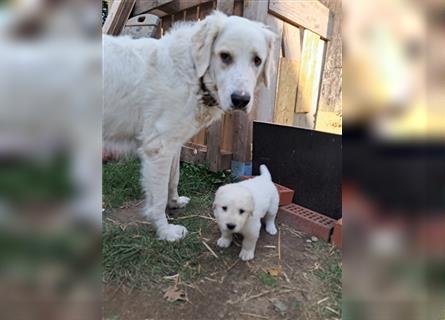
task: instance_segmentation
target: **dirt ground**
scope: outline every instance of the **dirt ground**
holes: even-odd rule
[[[163,281],[133,285],[109,281],[104,284],[104,318],[109,320],[130,319],[144,320],[191,319],[198,320],[227,319],[341,319],[341,254],[329,244],[299,232],[282,224],[278,224],[280,232],[278,236],[270,236],[262,230],[257,245],[255,259],[246,263],[238,259],[240,239],[228,249],[220,249],[215,245],[219,235],[216,224],[209,219],[208,227],[196,234],[211,248],[203,247],[202,252],[194,263],[197,267],[198,275],[190,280],[183,280],[177,275],[166,276]],[[119,225],[124,230],[129,225],[138,227],[142,205],[140,201],[126,206],[126,208],[108,210],[104,216],[107,223]],[[169,302],[164,296],[172,287],[184,293],[179,301]],[[179,223],[184,214],[180,212],[175,215],[175,223]]]

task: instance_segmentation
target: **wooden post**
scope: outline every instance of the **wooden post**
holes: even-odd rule
[[[211,125],[208,129],[207,142],[207,159],[209,167],[209,170],[215,172],[221,170],[221,165],[222,157],[221,148],[223,137],[223,120],[218,120]],[[229,15],[233,14],[234,4],[234,0],[217,0],[217,9]]]
[[[108,13],[107,18],[103,26],[102,31],[104,34],[115,35],[119,35],[121,32],[131,13],[135,4],[136,0],[114,0]]]

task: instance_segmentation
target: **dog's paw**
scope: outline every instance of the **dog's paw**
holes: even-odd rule
[[[169,224],[157,230],[157,235],[160,240],[175,241],[179,240],[183,238],[187,235],[187,230],[184,226],[171,224]]]
[[[190,202],[190,198],[183,196],[181,196],[177,199],[169,201],[168,206],[171,209],[179,209],[183,208]]]
[[[271,235],[276,235],[277,233],[277,229],[275,225],[273,224],[268,224],[270,225],[266,225],[266,232],[270,234]]]
[[[242,249],[239,255],[240,259],[244,261],[252,260],[254,257],[254,250],[248,250]]]
[[[228,248],[230,246],[231,242],[232,241],[222,237],[220,237],[217,242],[217,245],[222,248]]]

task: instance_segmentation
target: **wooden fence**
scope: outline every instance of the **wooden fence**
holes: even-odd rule
[[[312,129],[316,129],[317,110],[319,102],[322,74],[326,53],[327,43],[332,38],[333,16],[329,9],[318,1],[297,0],[293,1],[279,0],[262,1],[242,0],[115,0],[110,7],[109,15],[103,29],[104,33],[117,35],[122,32],[134,36],[161,37],[177,21],[200,20],[216,9],[230,15],[234,14],[265,23],[279,36],[271,59],[275,61],[269,88],[261,87],[255,95],[254,108],[249,115],[239,112],[224,115],[224,119],[201,131],[184,146],[181,155],[182,160],[202,164],[207,163],[211,171],[230,169],[237,175],[245,175],[250,173],[251,153],[252,121],[257,120]],[[327,131],[341,131],[341,119],[340,126]]]

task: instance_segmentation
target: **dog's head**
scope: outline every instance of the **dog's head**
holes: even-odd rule
[[[254,208],[254,201],[252,195],[247,189],[242,187],[237,184],[229,184],[219,188],[216,193],[213,205],[213,212],[221,231],[233,232],[234,233],[240,232],[249,217],[253,214]]]
[[[276,35],[263,24],[235,16],[228,17],[220,12],[215,12],[198,23],[198,31],[192,36],[192,54],[198,77],[203,77],[208,87],[217,98],[220,106],[224,111],[241,110],[249,112],[252,107],[254,92],[258,82],[262,82],[268,87],[270,80],[271,54]]]

